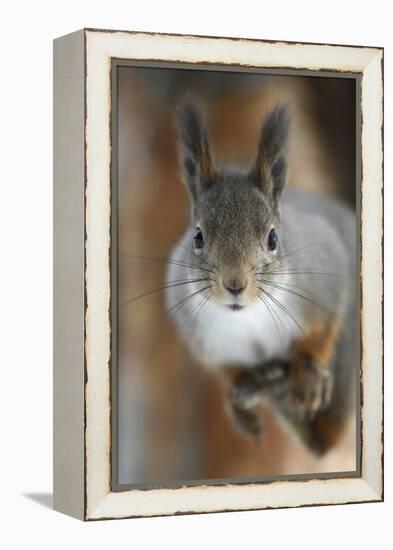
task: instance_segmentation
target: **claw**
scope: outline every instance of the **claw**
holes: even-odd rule
[[[255,409],[251,410],[247,410],[233,406],[232,410],[235,421],[238,428],[245,435],[253,439],[257,440],[261,435],[263,431],[263,427],[259,410]]]
[[[292,410],[300,419],[312,420],[318,412],[329,406],[332,390],[332,379],[330,370],[326,367],[318,362],[318,360],[309,356],[297,358],[291,369],[291,386],[290,393]]]
[[[236,379],[230,391],[229,400],[231,404],[233,416],[239,429],[245,434],[254,438],[260,437],[262,430],[262,423],[258,406],[263,395],[270,394],[273,396],[278,396],[288,391],[287,385],[288,379],[288,365],[274,361],[252,369],[245,369]]]

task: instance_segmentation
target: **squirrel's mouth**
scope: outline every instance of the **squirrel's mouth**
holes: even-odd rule
[[[244,309],[245,307],[245,306],[240,304],[234,303],[232,304],[228,304],[228,307],[233,311],[240,311]]]

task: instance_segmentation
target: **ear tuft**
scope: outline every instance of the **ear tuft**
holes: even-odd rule
[[[200,108],[196,104],[195,100],[188,99],[179,107],[177,115],[177,128],[181,146],[182,162],[184,171],[185,181],[194,201],[196,201],[200,191],[211,183],[214,171],[210,150],[207,132]]]
[[[260,186],[273,202],[276,208],[286,182],[287,170],[287,161],[288,139],[290,123],[290,117],[288,105],[278,105],[268,114],[262,127],[256,162],[253,171],[254,178],[258,186]]]
[[[287,146],[290,121],[289,109],[287,105],[278,105],[267,116],[262,129],[261,139],[261,143],[268,158],[272,162],[285,150]]]

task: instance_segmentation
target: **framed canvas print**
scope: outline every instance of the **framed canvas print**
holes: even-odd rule
[[[381,501],[383,494],[383,50],[378,48],[84,29],[54,41],[54,275],[54,505],[57,510],[85,520]]]

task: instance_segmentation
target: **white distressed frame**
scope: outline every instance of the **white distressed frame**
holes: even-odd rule
[[[378,48],[339,46],[170,35],[135,33],[116,31],[84,30],[86,92],[85,159],[85,278],[86,290],[85,339],[85,463],[83,520],[96,519],[269,508],[383,500],[383,263],[382,250],[383,228],[383,50]],[[362,444],[361,477],[354,477],[305,481],[276,481],[267,483],[227,484],[220,486],[200,486],[165,489],[111,491],[110,334],[110,232],[111,138],[110,134],[111,92],[111,58],[155,61],[222,64],[271,69],[297,69],[322,71],[361,73],[361,130],[362,170],[361,178],[362,216],[361,222],[362,366],[361,440]]]

